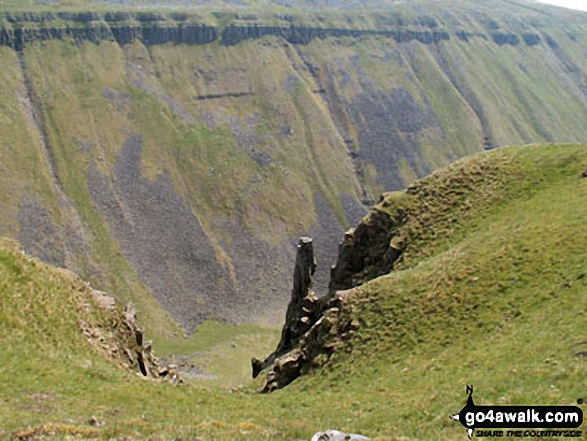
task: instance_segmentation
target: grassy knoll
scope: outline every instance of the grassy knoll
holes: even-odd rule
[[[232,391],[207,387],[203,381],[191,380],[180,387],[147,381],[104,360],[89,346],[77,330],[78,314],[90,314],[77,306],[88,301],[84,284],[72,276],[25,257],[8,242],[0,246],[0,338],[3,344],[0,353],[0,438],[16,434],[54,434],[55,438],[79,437],[171,439],[175,437],[197,437],[208,440],[308,440],[316,430],[331,428],[361,433],[382,439],[461,440],[466,436],[462,428],[447,416],[463,407],[465,384],[475,385],[477,404],[508,404],[573,405],[579,397],[587,397],[587,362],[583,355],[587,329],[587,230],[583,225],[587,212],[587,179],[580,176],[587,167],[587,145],[553,145],[503,149],[469,158],[422,181],[408,203],[415,219],[428,219],[410,226],[410,244],[397,271],[358,288],[351,300],[354,317],[362,324],[350,343],[323,368],[268,396],[255,394],[254,384]],[[234,339],[216,337],[217,325],[208,324],[208,341],[215,344]],[[399,195],[390,193],[379,207],[390,209]],[[93,416],[106,424],[96,427],[88,423]],[[83,318],[100,322],[100,315]]]

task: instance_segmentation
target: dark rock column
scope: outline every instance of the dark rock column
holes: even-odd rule
[[[297,346],[304,335],[318,319],[319,313],[318,301],[312,288],[312,277],[316,269],[312,239],[308,237],[303,237],[299,239],[294,275],[292,297],[287,310],[285,323],[283,327],[281,339],[275,351],[263,361],[252,358],[253,378],[256,378],[261,371],[270,365],[279,357],[291,351]]]
[[[316,269],[316,262],[314,256],[312,239],[307,237],[303,237],[299,240],[294,275],[292,297],[286,315],[286,321],[283,328],[281,340],[278,345],[276,352],[277,356],[289,351],[295,347],[306,331],[310,328],[312,320],[310,316],[316,311],[316,305],[317,299],[312,288],[312,278]]]
[[[358,323],[348,317],[342,317],[342,309],[348,309],[345,304],[351,291],[342,291],[332,292],[318,299],[312,288],[312,277],[316,268],[313,252],[312,239],[304,237],[299,240],[294,277],[292,296],[287,312],[281,339],[275,351],[263,361],[252,358],[253,378],[257,377],[262,370],[268,369],[265,385],[259,392],[268,393],[284,387],[311,369],[320,366],[325,360],[319,361],[320,355],[325,355],[327,360],[336,350],[341,341],[346,340],[358,328]]]

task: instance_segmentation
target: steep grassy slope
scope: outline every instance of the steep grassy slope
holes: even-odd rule
[[[447,418],[465,404],[464,385],[474,383],[478,404],[572,404],[585,395],[586,362],[584,356],[587,304],[587,253],[584,223],[587,198],[587,179],[581,176],[587,165],[587,146],[559,145],[542,147],[510,148],[472,157],[417,183],[412,191],[413,209],[421,208],[422,229],[413,224],[411,241],[397,270],[354,290],[351,316],[362,324],[356,333],[325,367],[270,395],[261,397],[248,388],[232,393],[206,390],[193,383],[178,387],[146,381],[113,367],[92,351],[75,331],[76,311],[65,306],[70,300],[72,280],[37,262],[33,262],[3,245],[1,253],[2,291],[0,334],[7,350],[1,352],[0,388],[0,434],[46,433],[109,437],[146,437],[155,433],[165,439],[180,436],[207,439],[309,439],[314,432],[330,427],[388,438],[461,440],[465,435],[461,426]],[[385,211],[398,199],[392,193],[378,207]],[[88,423],[93,415],[105,425],[96,428]]]

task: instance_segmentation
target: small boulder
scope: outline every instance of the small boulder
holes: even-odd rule
[[[333,430],[328,430],[324,432],[318,432],[312,437],[311,441],[361,441],[371,439],[364,436],[355,434],[347,434],[339,431]]]

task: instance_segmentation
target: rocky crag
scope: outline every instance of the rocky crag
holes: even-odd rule
[[[293,287],[280,342],[275,351],[264,360],[252,359],[253,378],[257,377],[263,370],[267,369],[266,381],[260,392],[268,393],[286,386],[298,377],[324,363],[359,327],[359,321],[350,318],[352,314],[347,300],[353,293],[353,289],[371,279],[390,272],[396,260],[401,256],[405,242],[400,233],[401,227],[405,227],[407,216],[401,203],[396,206],[395,213],[374,208],[356,228],[348,231],[339,247],[339,257],[336,265],[332,267],[329,293],[320,297],[316,296],[312,286],[312,277],[316,269],[312,239],[307,237],[302,237],[299,242],[293,280]],[[386,203],[386,209],[391,204]]]
[[[156,357],[152,347],[152,341],[144,341],[144,331],[137,323],[136,312],[132,306],[128,306],[121,310],[115,299],[103,292],[89,288],[93,302],[84,302],[84,307],[90,309],[94,307],[101,309],[109,314],[109,325],[107,329],[99,324],[87,322],[80,320],[78,325],[83,334],[94,347],[106,357],[127,368],[149,379],[172,382],[174,385],[183,382],[174,365],[165,365]]]
[[[518,46],[523,43],[529,46],[540,44],[542,40],[540,34],[531,32],[516,33],[500,31],[499,27],[486,33],[457,30],[453,35],[444,29],[439,29],[439,22],[434,19],[424,19],[420,18],[408,20],[391,16],[375,28],[348,28],[329,26],[328,22],[319,27],[292,23],[294,17],[276,17],[281,25],[268,25],[259,20],[242,24],[237,21],[223,28],[199,22],[198,17],[174,14],[120,13],[89,13],[46,12],[39,13],[3,14],[0,18],[4,22],[0,34],[0,45],[6,45],[21,50],[26,44],[36,41],[71,38],[76,41],[115,41],[121,45],[125,45],[137,39],[147,46],[169,43],[195,45],[209,44],[217,41],[224,45],[234,45],[250,39],[257,39],[269,36],[278,36],[290,43],[305,45],[316,39],[349,37],[378,36],[392,39],[398,43],[417,41],[424,44],[431,44],[449,40],[454,37],[467,42],[473,38],[492,39],[496,44]]]

